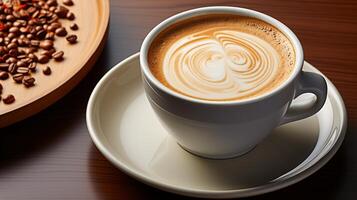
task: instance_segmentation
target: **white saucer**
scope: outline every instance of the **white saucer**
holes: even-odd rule
[[[279,127],[264,141],[246,155],[234,159],[222,160],[213,160],[197,157],[187,152],[181,148],[160,124],[145,96],[142,84],[139,63],[139,54],[135,54],[111,69],[100,81],[95,88],[90,98],[87,109],[87,125],[91,136],[95,144],[108,160],[124,172],[137,179],[156,188],[175,193],[189,196],[213,198],[226,198],[250,196],[270,192],[293,184],[309,176],[320,168],[336,153],[344,138],[346,127],[346,113],[344,103],[337,90],[329,80],[328,82],[328,98],[322,110],[315,116]],[[306,62],[305,62],[304,70],[322,73]],[[302,101],[312,97],[307,95],[296,101]]]

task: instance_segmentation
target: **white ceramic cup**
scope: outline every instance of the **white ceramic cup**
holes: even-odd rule
[[[220,159],[229,158],[244,154],[253,148],[269,134],[277,126],[311,116],[320,110],[326,100],[327,90],[326,82],[322,76],[315,73],[302,71],[304,59],[302,47],[297,37],[287,26],[275,19],[262,13],[244,8],[215,6],[216,7],[205,7],[182,12],[165,20],[155,27],[146,37],[141,47],[140,56],[140,61],[146,95],[153,108],[164,126],[173,136],[182,147],[192,153],[203,157]],[[185,96],[168,88],[155,78],[148,67],[148,50],[153,40],[162,30],[175,23],[196,16],[208,14],[218,14],[220,13],[233,14],[252,17],[262,20],[274,26],[287,36],[293,45],[296,54],[295,67],[289,78],[275,89],[260,96],[248,99],[227,101],[208,101]],[[313,103],[309,102],[297,105],[291,104],[292,100],[303,93],[312,93],[316,95],[316,99]]]

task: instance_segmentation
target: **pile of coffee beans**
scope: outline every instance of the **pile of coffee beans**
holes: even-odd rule
[[[6,95],[2,94],[4,90],[1,82],[12,77],[14,84],[21,84],[27,88],[34,86],[36,81],[32,75],[37,72],[37,63],[46,64],[52,59],[58,62],[62,61],[64,56],[64,51],[55,49],[55,43],[56,37],[65,37],[69,44],[75,44],[77,41],[77,36],[74,34],[68,34],[67,28],[62,25],[61,20],[75,20],[75,14],[71,12],[67,6],[74,6],[73,0],[61,0],[62,4],[56,0],[0,0],[0,99],[5,104],[10,104],[15,101],[15,97],[7,91]],[[51,67],[47,66],[41,71],[45,75],[51,75]],[[70,26],[70,30],[74,31],[78,30],[78,25],[73,22]]]

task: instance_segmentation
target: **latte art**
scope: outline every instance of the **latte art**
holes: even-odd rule
[[[261,95],[276,88],[288,78],[293,70],[295,62],[295,53],[292,45],[287,37],[273,26],[257,19],[235,15],[221,14],[213,14],[189,19],[170,26],[159,34],[151,44],[148,54],[149,68],[156,78],[167,87],[181,94],[195,98],[216,101],[236,100],[249,98]]]
[[[185,36],[171,45],[164,57],[163,64],[163,74],[168,83],[177,90],[190,96],[207,99],[232,99],[250,95],[258,91],[271,82],[278,70],[280,59],[280,55],[270,44],[256,36],[222,27],[211,29]]]

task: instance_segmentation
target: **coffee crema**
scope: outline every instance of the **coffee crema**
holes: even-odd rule
[[[199,99],[218,101],[236,100],[245,99],[261,95],[268,92],[282,84],[289,76],[293,70],[295,62],[295,53],[292,44],[286,36],[273,26],[258,19],[236,15],[224,14],[212,14],[191,18],[171,25],[156,36],[149,49],[148,56],[149,67],[154,76],[167,87],[184,95]]]

